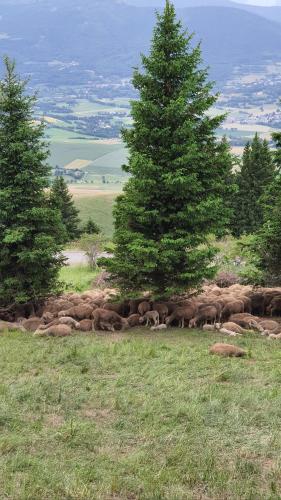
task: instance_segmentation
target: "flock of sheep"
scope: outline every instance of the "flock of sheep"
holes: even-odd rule
[[[200,294],[185,298],[175,298],[168,301],[153,301],[147,295],[137,299],[118,302],[113,301],[116,290],[91,290],[82,294],[70,293],[58,298],[49,299],[37,313],[26,313],[21,317],[19,312],[11,321],[0,321],[0,330],[19,329],[23,331],[31,331],[40,336],[68,336],[75,330],[84,332],[91,331],[109,331],[113,332],[144,325],[152,330],[163,330],[173,326],[184,328],[200,328],[204,330],[217,330],[231,337],[241,335],[247,331],[252,330],[267,336],[271,339],[281,339],[281,326],[279,322],[264,316],[281,316],[281,288],[272,289],[268,288],[255,290],[250,286],[244,286],[238,284],[225,288],[211,285],[205,286]]]

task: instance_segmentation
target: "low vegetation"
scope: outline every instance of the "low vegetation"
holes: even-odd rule
[[[13,333],[1,334],[0,464],[0,489],[2,498],[24,499],[61,498],[77,500],[108,499],[173,499],[226,498],[237,499],[280,498],[280,462],[281,446],[277,424],[280,417],[281,398],[279,387],[281,354],[275,343],[256,336],[244,336],[234,342],[248,352],[246,359],[222,359],[208,354],[208,347],[223,337],[217,334],[175,330],[158,334],[141,329],[126,334],[77,336],[64,339],[38,339],[29,334]]]
[[[64,284],[65,290],[69,292],[73,291],[78,292],[82,292],[91,288],[93,281],[97,275],[97,271],[93,269],[88,266],[82,265],[76,265],[74,266],[66,266],[61,269],[59,278]]]

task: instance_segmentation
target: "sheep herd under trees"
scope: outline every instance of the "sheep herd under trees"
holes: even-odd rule
[[[23,307],[12,309],[0,310],[0,330],[7,330],[18,329],[22,331],[31,331],[40,336],[53,336],[58,337],[71,335],[73,331],[87,332],[94,331],[101,331],[118,332],[136,327],[145,326],[153,331],[164,330],[170,327],[191,328],[197,328],[206,331],[219,331],[223,334],[233,337],[244,334],[248,331],[255,331],[272,339],[281,339],[281,324],[271,317],[281,316],[281,288],[275,288],[254,289],[250,286],[236,284],[226,288],[220,288],[215,285],[205,286],[200,294],[192,296],[173,298],[168,301],[153,301],[148,295],[135,299],[125,300],[119,303],[113,300],[116,293],[115,289],[91,290],[82,294],[71,293],[58,297],[50,298],[35,311]]]

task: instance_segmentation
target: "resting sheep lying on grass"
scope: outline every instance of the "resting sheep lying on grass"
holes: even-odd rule
[[[17,323],[8,322],[4,321],[0,321],[0,332],[9,331],[13,331],[18,330],[24,332],[26,332],[26,330],[21,324]]]
[[[35,330],[37,331],[33,334],[36,336],[45,337],[43,336],[61,337],[70,336],[72,332],[72,328],[67,325],[61,324],[57,325],[54,325],[47,328],[43,330],[41,329]]]
[[[268,338],[270,339],[281,340],[281,333],[277,334],[269,334]]]
[[[210,354],[215,354],[227,357],[242,357],[246,355],[246,352],[242,349],[236,346],[229,344],[219,343],[215,343],[209,350]]]
[[[80,327],[80,323],[75,320],[71,317],[61,317],[54,319],[52,322],[45,325],[43,324],[39,325],[38,330],[45,330],[53,326],[58,325],[66,325],[70,327],[71,328],[78,330]]]
[[[167,329],[167,325],[165,324],[159,324],[161,325],[153,326],[149,329],[152,331],[158,331],[165,330]]]

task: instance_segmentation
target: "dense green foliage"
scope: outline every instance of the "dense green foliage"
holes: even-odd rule
[[[48,155],[48,150],[43,140],[44,128],[42,124],[34,124],[32,113],[35,98],[25,95],[26,83],[15,74],[15,64],[6,58],[5,62],[6,74],[0,84],[0,239],[0,303],[5,305],[14,302],[25,302],[39,299],[45,296],[55,288],[58,274],[62,261],[59,255],[60,245],[64,237],[64,230],[59,212],[49,207],[45,191],[48,186],[50,170],[46,162]]]
[[[276,144],[276,150],[274,156],[275,163],[278,173],[263,197],[263,213],[264,223],[257,236],[257,242],[256,249],[259,260],[258,266],[263,274],[264,280],[267,284],[281,284],[281,177],[280,173],[281,161],[281,134],[274,134],[273,138]]]
[[[243,155],[241,170],[237,173],[236,180],[238,191],[234,197],[234,215],[232,225],[232,231],[235,236],[239,236],[243,234],[251,234],[256,232],[263,224],[263,212],[262,199],[269,185],[273,182],[275,174],[275,167],[272,156],[270,151],[268,142],[259,138],[257,133],[252,142],[246,144]]]
[[[213,276],[214,269],[211,263],[215,253],[214,248],[208,244],[208,234],[219,234],[227,223],[229,212],[225,204],[225,195],[228,190],[226,179],[233,162],[226,141],[216,141],[215,130],[222,123],[224,116],[211,117],[206,113],[216,101],[217,96],[211,95],[212,85],[207,82],[207,72],[201,69],[201,47],[191,48],[191,37],[182,31],[181,23],[176,20],[174,7],[167,0],[164,14],[158,16],[149,57],[142,56],[143,74],[137,69],[134,74],[133,83],[140,95],[140,100],[132,102],[133,128],[122,132],[129,151],[129,162],[124,168],[131,176],[116,204],[115,211],[115,257],[107,262],[108,269],[124,291],[150,289],[161,294],[168,294],[198,285],[203,279]]]
[[[57,176],[52,184],[49,196],[49,199],[51,208],[55,209],[60,211],[63,224],[65,228],[65,243],[72,241],[76,239],[80,236],[81,232],[79,227],[80,223],[79,216],[79,211],[76,207],[72,196],[69,192],[66,182],[62,176]]]
[[[275,143],[276,147],[276,148],[274,156],[274,162],[276,166],[277,171],[280,172],[281,172],[281,132],[280,132],[272,134],[272,137]]]
[[[84,232],[87,234],[98,234],[102,231],[101,230],[97,223],[91,218],[89,218],[84,227]]]

